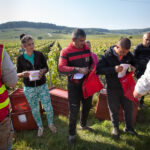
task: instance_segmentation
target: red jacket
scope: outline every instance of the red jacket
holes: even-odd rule
[[[74,47],[73,43],[71,42],[69,46],[66,48],[65,48],[61,51],[59,61],[58,68],[61,73],[71,75],[77,73],[77,70],[76,72],[75,67],[89,67],[90,69],[91,65],[91,61],[92,61],[89,48],[88,48],[85,43],[82,49],[78,49]]]

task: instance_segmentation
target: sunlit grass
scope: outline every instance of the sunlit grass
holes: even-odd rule
[[[89,116],[88,123],[89,126],[94,129],[94,132],[80,130],[79,118],[78,117],[77,130],[77,142],[75,146],[71,148],[71,149],[76,150],[131,150],[149,150],[150,148],[149,142],[150,140],[150,125],[149,127],[150,119],[150,103],[149,96],[147,96],[146,99],[146,103],[148,107],[138,111],[137,120],[136,118],[135,128],[139,135],[138,137],[126,134],[123,132],[124,124],[125,123],[120,122],[120,139],[118,140],[113,139],[111,135],[112,127],[111,121],[106,121],[108,120],[102,121],[96,119],[94,115],[95,105],[93,105],[92,109]],[[37,137],[37,130],[29,131],[16,132],[17,139],[16,143],[13,144],[13,150],[52,150],[65,150],[69,149],[67,138],[68,140],[68,118],[63,116],[55,116],[54,119],[55,124],[58,130],[57,134],[52,134],[49,129],[47,125],[47,121],[45,113],[42,117],[43,122],[44,126],[44,134],[41,138]],[[93,97],[95,98],[93,101],[96,101],[96,97],[97,96]],[[141,121],[141,117],[142,115],[142,119]],[[92,103],[95,104],[95,102]]]

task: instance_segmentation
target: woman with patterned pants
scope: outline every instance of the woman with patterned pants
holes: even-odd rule
[[[24,88],[24,93],[28,101],[32,111],[33,116],[37,124],[38,128],[38,136],[42,136],[43,134],[43,128],[44,130],[42,123],[39,108],[39,98],[46,112],[48,121],[48,125],[51,131],[54,133],[57,131],[56,128],[53,123],[53,109],[51,103],[51,101],[48,88],[46,84],[46,79],[45,74],[48,70],[48,67],[45,59],[42,53],[34,50],[34,43],[32,37],[28,35],[25,35],[21,40],[21,42],[25,50],[25,52],[17,58],[17,67],[18,77],[23,78]],[[36,71],[34,70],[39,70],[39,73],[38,80],[32,81],[30,78],[29,80],[30,71]]]

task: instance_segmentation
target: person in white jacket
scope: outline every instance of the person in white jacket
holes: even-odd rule
[[[134,92],[133,93],[133,94],[135,98],[139,98],[144,95],[150,91],[150,60],[147,65],[146,69],[144,73],[144,75],[142,75],[140,79],[137,81]]]

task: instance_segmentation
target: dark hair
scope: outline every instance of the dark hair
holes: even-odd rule
[[[83,29],[75,29],[72,33],[72,38],[76,38],[75,39],[82,37],[86,37],[86,34]]]
[[[124,49],[130,49],[131,45],[131,41],[127,38],[121,38],[118,42],[118,46],[119,46]]]
[[[33,40],[32,36],[28,35],[27,35],[23,36],[23,38],[21,39],[21,43],[24,44],[26,44],[29,40]]]
[[[87,40],[84,42],[91,44],[89,40]]]
[[[27,34],[25,34],[24,33],[20,35],[20,40]]]

